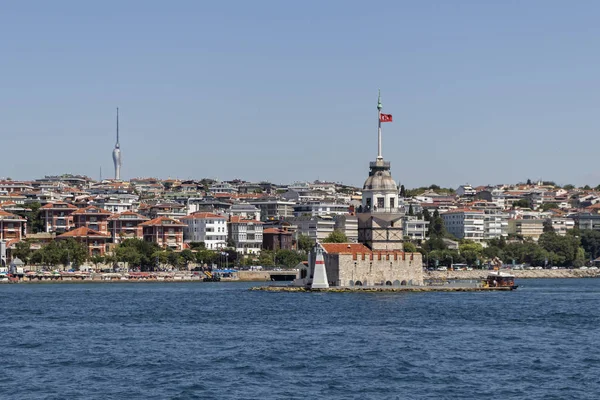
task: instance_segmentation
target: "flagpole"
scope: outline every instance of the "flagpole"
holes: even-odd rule
[[[381,101],[380,90],[379,89],[378,99],[378,103],[377,107],[378,111],[378,153],[377,160],[381,160],[383,159],[382,154],[382,143],[381,122],[381,113],[382,105]]]

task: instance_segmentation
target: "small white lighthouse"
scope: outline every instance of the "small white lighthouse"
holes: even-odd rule
[[[315,262],[313,270],[313,277],[311,287],[311,289],[325,289],[329,288],[329,287],[323,254],[323,249],[318,242],[315,247],[316,253]]]

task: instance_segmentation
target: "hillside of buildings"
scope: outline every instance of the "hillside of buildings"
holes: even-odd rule
[[[0,237],[3,266],[18,257],[31,267],[46,268],[115,267],[124,265],[145,270],[159,268],[251,267],[293,267],[303,260],[315,241],[322,241],[329,237],[339,241],[358,242],[357,213],[361,212],[361,188],[329,182],[299,182],[288,185],[237,180],[222,182],[209,179],[191,180],[140,178],[123,181],[110,180],[96,181],[85,176],[63,175],[46,177],[29,181],[0,180]],[[405,252],[422,252],[426,268],[435,269],[460,264],[474,269],[503,265],[577,268],[594,265],[600,256],[600,188],[564,186],[560,187],[550,182],[529,183],[489,186],[444,188],[434,185],[414,189],[398,187]]]

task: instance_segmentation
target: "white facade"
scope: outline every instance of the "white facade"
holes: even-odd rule
[[[572,218],[558,217],[552,217],[551,220],[552,226],[556,234],[563,236],[565,236],[568,230],[575,228],[575,222]]]
[[[485,217],[483,211],[473,210],[466,210],[455,210],[447,212],[441,215],[447,231],[459,239],[465,239],[480,242],[484,239],[484,221]]]
[[[405,216],[403,220],[403,234],[411,240],[426,240],[429,227],[429,222],[422,219],[420,219],[415,216]]]
[[[317,203],[299,204],[294,207],[294,217],[305,216],[311,216],[334,215],[343,215],[347,214],[349,210],[349,206],[344,204],[322,203],[319,202]]]
[[[229,238],[234,242],[236,251],[241,254],[259,254],[262,248],[263,236],[263,223],[255,220],[248,220],[237,217],[231,217],[229,223]]]
[[[468,184],[459,186],[456,192],[456,194],[461,197],[470,196],[475,196],[477,193],[475,189],[474,189],[471,185]]]
[[[204,242],[206,248],[212,250],[224,248],[227,246],[228,229],[227,224],[227,219],[220,215],[209,213],[196,213],[185,217],[181,220],[187,224],[183,230],[185,242]]]
[[[496,212],[493,210],[485,210],[484,219],[484,230],[483,239],[487,240],[492,239],[508,236],[508,215],[504,213]]]
[[[297,233],[309,236],[313,240],[321,241],[331,234],[335,228],[335,222],[333,218],[329,216],[324,216],[320,217],[300,217],[288,220],[297,226]]]

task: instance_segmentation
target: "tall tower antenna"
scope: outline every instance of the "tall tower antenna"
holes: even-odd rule
[[[121,158],[121,153],[119,139],[119,110],[117,106],[116,125],[116,130],[117,140],[114,148],[112,154],[114,164],[115,172],[115,180],[120,180]]]
[[[119,109],[117,106],[116,111],[116,133],[117,137],[116,146],[118,148],[120,147],[119,138]]]
[[[377,160],[381,160],[383,159],[382,154],[382,142],[381,121],[381,115],[382,105],[381,101],[380,88],[378,91],[378,103],[377,107],[378,111],[378,151]]]

